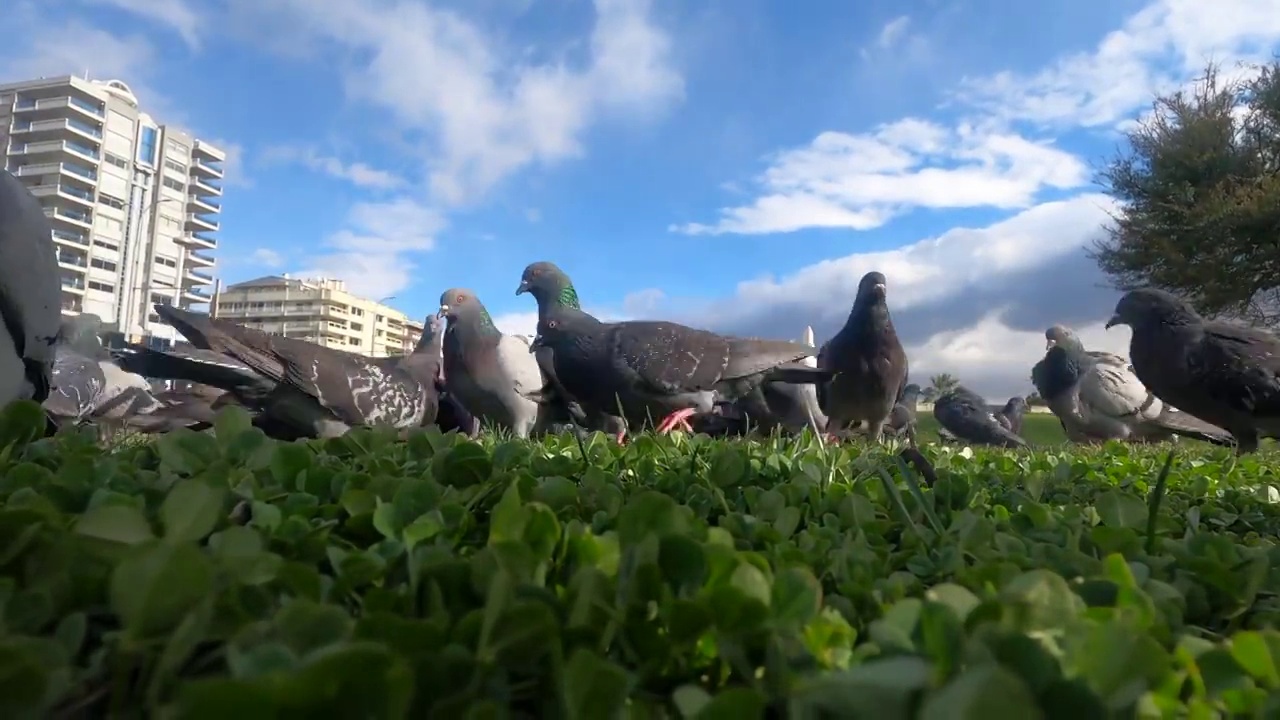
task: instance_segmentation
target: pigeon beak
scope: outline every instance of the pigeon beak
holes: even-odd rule
[[[1052,340],[1047,340],[1046,343],[1046,351],[1051,349],[1056,346],[1056,341]]]
[[[436,315],[437,319],[444,318],[448,313],[450,309],[450,305],[442,304],[439,309]]]
[[[881,294],[886,294],[886,285],[882,283],[878,283],[873,286],[875,291]]]
[[[529,291],[529,284],[527,280],[522,280],[515,293],[517,296],[525,293]]]
[[[533,337],[533,338],[530,344],[530,353],[535,352],[538,348],[542,346],[543,340],[542,336],[538,334]]]
[[[1105,325],[1105,329],[1109,329],[1117,325],[1123,324],[1122,318],[1118,315],[1113,315]]]

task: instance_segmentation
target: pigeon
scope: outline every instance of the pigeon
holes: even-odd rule
[[[544,346],[535,351],[535,357],[547,383],[542,392],[543,403],[550,408],[549,422],[570,420],[588,429],[596,429],[615,435],[620,442],[625,434],[626,423],[616,412],[616,408],[598,408],[589,416],[579,403],[571,397],[555,373],[552,347]],[[540,320],[551,307],[561,306],[581,311],[578,293],[569,277],[556,264],[545,261],[530,263],[523,271],[516,295],[528,293],[534,296],[538,309]]]
[[[883,274],[872,271],[861,279],[854,304],[844,327],[823,346],[818,356],[818,367],[835,372],[833,378],[817,388],[820,407],[829,418],[828,427],[839,432],[865,420],[869,437],[876,441],[880,439],[885,424],[902,394],[908,379],[908,362],[905,351],[894,329],[886,301],[886,280]]]
[[[169,305],[157,304],[155,310],[165,322],[173,326],[193,344],[228,354],[261,375],[277,384],[266,401],[264,410],[274,421],[290,426],[304,435],[328,438],[343,435],[354,426],[386,426],[403,429],[420,425],[432,405],[431,398],[435,386],[418,380],[407,370],[398,366],[386,367],[367,358],[292,338],[275,336],[203,314],[182,310]]]
[[[749,394],[735,403],[736,414],[760,433],[767,434],[780,430],[796,434],[803,432],[807,428],[812,428],[818,433],[826,432],[828,419],[819,406],[816,385],[812,383],[793,383],[769,381],[761,384],[760,389],[765,405],[754,402],[755,394]],[[810,348],[814,348],[813,331],[809,325],[800,341]],[[816,353],[800,360],[803,365],[817,368]]]
[[[933,413],[939,424],[957,438],[966,442],[1007,447],[1026,447],[1027,443],[1017,434],[1002,425],[991,411],[983,398],[962,386],[957,387],[940,397],[935,403]]]
[[[494,324],[491,317],[477,296],[467,288],[451,288],[442,293],[438,317],[449,318],[443,341],[445,384],[449,392],[481,423],[490,423],[510,431],[522,439],[545,428],[547,414],[537,400],[545,380],[531,351],[530,340],[520,336],[503,334]]]
[[[52,387],[55,359],[55,346],[61,327],[61,280],[51,226],[38,201],[17,178],[7,171],[0,170],[0,322],[0,407],[20,398],[42,403],[49,397]]]
[[[917,438],[917,406],[923,391],[918,384],[910,383],[903,388],[902,397],[895,405],[886,424],[886,432],[895,437],[906,437],[913,445]]]
[[[1122,324],[1131,326],[1130,356],[1134,374],[1157,398],[1230,433],[1240,455],[1257,451],[1260,437],[1280,438],[1280,338],[1268,331],[1202,318],[1189,304],[1172,294],[1152,287],[1128,291],[1119,301],[1106,328]]]
[[[1028,407],[1025,399],[1021,396],[1012,396],[995,416],[1001,425],[1015,434],[1021,435],[1024,417]]]
[[[760,406],[768,406],[760,387],[765,382],[815,383],[828,378],[832,374],[800,362],[813,354],[813,349],[797,342],[724,336],[667,321],[631,321],[607,324],[580,310],[556,305],[541,316],[532,348],[549,347],[554,351],[554,371],[568,392],[586,409],[598,412],[619,406],[629,426],[643,425],[647,419],[665,417],[655,430],[662,434],[697,413],[711,413],[720,403],[734,403],[749,396]]]
[[[212,387],[229,393],[241,406],[259,411],[279,383],[257,373],[247,365],[219,352],[190,346],[176,346],[164,351],[156,350],[140,345],[130,345],[115,354],[115,361],[123,369],[146,377],[180,380]]]
[[[1104,442],[1108,440],[1155,442],[1170,439],[1174,434],[1218,444],[1231,444],[1230,434],[1185,412],[1175,410],[1150,391],[1134,372],[1125,359],[1112,353],[1087,351],[1074,333],[1060,324],[1046,330],[1046,356],[1032,369],[1032,381],[1073,442]]]
[[[42,405],[55,425],[78,424],[89,420],[102,401],[108,378],[100,360],[109,356],[97,334],[102,325],[100,318],[92,314],[82,314],[61,320],[54,347],[55,360],[51,377],[51,391]]]

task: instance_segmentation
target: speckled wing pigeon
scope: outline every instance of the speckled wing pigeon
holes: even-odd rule
[[[441,294],[439,316],[449,318],[443,346],[446,387],[478,421],[509,430],[522,439],[546,429],[546,413],[535,399],[546,383],[536,361],[530,353],[530,340],[520,336],[503,334],[494,324],[483,304],[472,291],[462,288],[452,288]]]
[[[590,414],[572,397],[556,374],[552,347],[543,346],[536,349],[534,354],[546,382],[541,401],[549,408],[548,422],[572,421],[590,430],[599,430],[613,434],[621,441],[627,425],[615,408],[594,408]],[[571,280],[563,270],[553,263],[546,261],[530,263],[524,270],[516,294],[530,293],[535,298],[540,319],[552,308],[561,306],[581,311],[579,296]]]
[[[720,415],[727,411],[734,418],[740,419],[742,428],[767,435],[777,431],[800,433],[809,427],[819,434],[826,431],[827,419],[818,404],[816,385],[812,383],[792,383],[771,381],[760,384],[760,393],[749,393],[734,403],[732,409],[720,408]],[[809,348],[814,349],[812,328],[808,326],[800,341]],[[705,421],[700,425],[715,427],[723,425],[732,432],[738,428],[732,423]],[[806,366],[816,368],[816,351],[814,354],[798,361]]]
[[[831,380],[818,387],[818,400],[829,419],[828,428],[834,432],[842,431],[857,423],[866,421],[868,436],[877,441],[906,383],[908,375],[908,360],[904,349],[896,334],[886,302],[886,278],[880,272],[869,272],[861,279],[854,305],[846,322],[839,332],[824,345],[818,356],[818,367],[835,372]]]
[[[154,310],[193,344],[227,354],[277,384],[265,404],[264,412],[274,420],[309,436],[334,437],[344,434],[355,426],[388,426],[398,429],[419,426],[428,407],[428,388],[403,369],[382,367],[371,359],[292,338],[271,335],[227,321],[157,303]]]
[[[938,399],[934,406],[934,416],[943,427],[958,439],[971,443],[1010,447],[1027,447],[1026,441],[999,423],[983,398],[962,386],[958,386]]]
[[[671,322],[647,321],[604,323],[582,311],[555,306],[539,322],[535,347],[553,347],[556,373],[570,394],[586,408],[620,407],[629,424],[642,423],[646,417],[667,417],[656,429],[660,433],[694,414],[712,412],[719,403],[734,403],[752,393],[764,405],[760,387],[763,382],[813,383],[829,377],[831,373],[807,366],[801,361],[814,350],[796,342],[728,337]]]
[[[1280,338],[1268,331],[1202,318],[1189,304],[1171,293],[1153,288],[1131,290],[1121,298],[1107,327],[1123,324],[1131,326],[1130,355],[1135,376],[1157,397],[1187,413],[1225,429],[1234,437],[1238,453],[1256,452],[1260,437],[1280,438]]]
[[[42,404],[50,394],[55,354],[55,343],[61,328],[61,287],[56,248],[52,239],[50,225],[38,201],[16,177],[0,168],[0,408],[17,399],[30,399]]]
[[[1078,337],[1064,326],[1056,325],[1046,331],[1047,349],[1045,357],[1032,369],[1032,379],[1041,395],[1068,432],[1069,439],[1078,442],[1099,442],[1109,440],[1156,442],[1170,439],[1174,434],[1219,444],[1231,444],[1231,436],[1226,431],[1167,405],[1147,388],[1134,373],[1125,359],[1112,353],[1086,351]]]
[[[1021,396],[1012,396],[995,416],[998,422],[1015,434],[1021,435],[1025,414],[1028,408],[1025,398]]]

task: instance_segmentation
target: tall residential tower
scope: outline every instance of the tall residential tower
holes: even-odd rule
[[[162,323],[150,308],[153,302],[187,307],[209,303],[217,244],[224,151],[173,126],[160,125],[139,108],[138,100],[126,84],[118,80],[94,81],[66,76],[0,84],[0,144],[7,169],[22,180],[40,201],[52,223],[62,276],[64,314],[93,313],[134,342],[154,338],[163,344],[178,337],[174,329]]]

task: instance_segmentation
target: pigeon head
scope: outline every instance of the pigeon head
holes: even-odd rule
[[[918,384],[910,383],[903,388],[902,396],[903,402],[909,402],[918,400],[922,393],[922,389]]]
[[[488,320],[489,316],[485,308],[473,291],[463,288],[451,288],[441,294],[439,311],[436,315],[437,318],[447,318],[450,323],[465,319],[473,319]],[[488,324],[492,324],[490,319]]]
[[[1072,349],[1083,349],[1082,343],[1072,330],[1062,325],[1054,325],[1047,329],[1045,333],[1046,341],[1046,351],[1060,345]]]
[[[524,270],[516,294],[532,293],[539,305],[554,304],[576,308],[580,307],[578,296],[568,276],[555,264],[545,261],[529,264]]]
[[[1153,288],[1140,288],[1125,293],[1118,302],[1113,315],[1104,327],[1108,329],[1117,325],[1128,325],[1132,328],[1152,324],[1179,325],[1198,320],[1199,316],[1188,303],[1169,292]]]
[[[439,345],[443,334],[445,322],[438,314],[430,314],[425,318],[421,335],[417,345],[419,349],[425,348],[433,344]]]
[[[1026,411],[1027,405],[1025,398],[1021,396],[1015,396],[1010,398],[1003,408],[1002,412],[1007,415],[1011,413],[1020,413]]]
[[[858,300],[883,300],[886,295],[886,279],[884,275],[877,271],[872,271],[863,276],[859,284],[857,296]]]
[[[565,319],[557,317],[544,317],[539,319],[535,336],[530,345],[530,353],[541,347],[553,347],[566,335]]]

